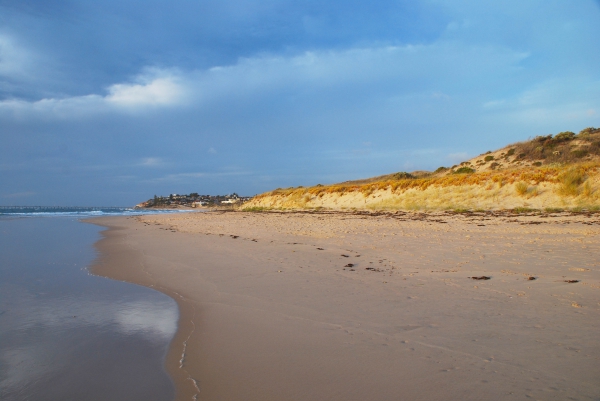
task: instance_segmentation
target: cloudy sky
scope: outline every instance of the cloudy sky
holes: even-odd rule
[[[0,0],[0,205],[130,205],[160,194],[196,192],[251,195],[279,187],[324,184],[400,171],[437,168],[533,136],[600,125],[600,0],[508,0],[498,1],[388,0],[374,1],[198,0],[142,1],[120,0]]]

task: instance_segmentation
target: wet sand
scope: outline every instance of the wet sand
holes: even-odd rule
[[[93,270],[97,274],[149,286],[174,297],[180,308],[179,326],[167,358],[167,368],[176,383],[178,400],[358,400],[478,400],[487,399],[598,400],[600,392],[600,215],[548,215],[542,216],[419,214],[269,213],[213,212],[135,217],[102,217],[92,222],[109,228],[97,246],[102,254]]]
[[[160,401],[173,398],[176,389],[164,368],[164,358],[176,329],[178,308],[175,302],[163,294],[142,287],[93,276],[88,273],[87,267],[96,255],[91,246],[99,239],[99,227],[81,224],[75,217],[16,217],[0,215],[0,401],[42,400],[47,401],[81,400],[90,401],[129,401],[133,400]]]

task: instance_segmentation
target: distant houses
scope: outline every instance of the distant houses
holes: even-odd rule
[[[221,201],[221,204],[235,204],[239,202],[240,202],[240,197],[236,194],[234,193],[229,199]]]
[[[250,197],[241,197],[236,193],[224,195],[201,195],[197,193],[191,193],[186,195],[182,194],[173,193],[166,197],[156,195],[151,199],[136,206],[137,207],[170,207],[189,207],[193,208],[204,207],[208,207],[222,205],[230,205],[244,202],[252,198]]]

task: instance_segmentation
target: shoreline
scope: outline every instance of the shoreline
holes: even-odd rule
[[[108,228],[96,245],[100,256],[89,270],[95,274],[154,288],[176,300],[180,311],[178,330],[167,353],[166,368],[176,385],[177,400],[206,399],[398,399],[473,399],[541,397],[545,399],[563,399],[569,396],[592,400],[600,394],[596,367],[599,358],[600,276],[600,222],[597,215],[531,216],[472,216],[422,213],[390,215],[214,212],[193,214],[95,218],[85,221]],[[481,281],[469,277],[492,277]],[[562,366],[552,365],[559,358]]]
[[[90,273],[98,276],[143,286],[156,290],[170,297],[177,303],[179,315],[176,333],[170,342],[164,363],[165,369],[173,382],[176,390],[175,400],[192,399],[197,392],[197,388],[195,382],[187,372],[181,368],[182,355],[186,352],[181,346],[187,339],[190,333],[195,329],[190,323],[194,320],[195,308],[183,299],[177,292],[162,286],[144,272],[143,257],[140,252],[130,248],[123,244],[127,224],[123,221],[133,218],[129,216],[102,217],[84,219],[83,222],[100,226],[106,228],[100,232],[102,238],[95,243],[94,247],[98,252],[98,257],[92,263],[89,268]]]

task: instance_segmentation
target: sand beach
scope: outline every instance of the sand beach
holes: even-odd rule
[[[523,400],[598,400],[600,391],[600,214],[545,213],[517,214],[506,213],[304,212],[216,212],[98,218],[90,221],[108,228],[96,245],[100,254],[92,269],[93,273],[154,288],[176,299],[180,312],[178,330],[167,357],[167,368],[177,387],[177,400]]]

